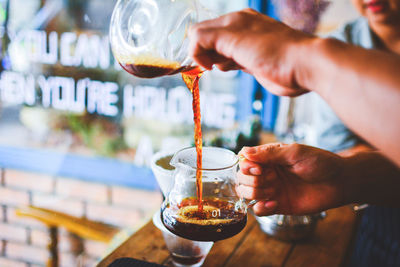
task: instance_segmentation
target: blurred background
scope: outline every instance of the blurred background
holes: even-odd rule
[[[149,166],[153,154],[159,151],[169,151],[173,153],[180,148],[193,145],[193,120],[190,92],[185,88],[180,76],[147,80],[136,78],[121,70],[110,51],[108,29],[115,0],[0,0],[0,28],[1,44],[0,91],[0,266],[27,267],[45,266],[50,257],[58,257],[59,266],[92,266],[109,251],[145,223],[160,206],[162,197]],[[205,74],[200,83],[204,138],[205,144],[225,147],[237,152],[244,145],[256,145],[263,141],[263,136],[274,136],[281,141],[314,144],[312,94],[293,100],[279,98],[268,93],[249,75],[239,72],[224,73],[215,70]],[[288,15],[280,4],[287,1],[216,0],[201,2],[215,13],[222,14],[250,6],[302,29],[307,25],[307,16],[302,13],[295,17]],[[310,29],[323,36],[357,16],[349,0],[334,0],[321,13],[321,22]],[[68,220],[74,221],[78,224],[99,223],[99,228],[114,234],[120,232],[116,237],[108,239],[84,237],[70,231],[74,226]],[[71,216],[62,221],[45,221],[46,216],[30,211],[27,218],[16,214],[30,205],[43,208]],[[52,250],[54,243],[58,243],[57,252]]]

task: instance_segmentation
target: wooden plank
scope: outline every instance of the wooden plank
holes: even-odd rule
[[[40,221],[48,226],[62,227],[70,232],[75,234],[84,239],[89,239],[107,243],[118,233],[118,229],[104,224],[88,220],[83,218],[79,218],[60,212],[43,208],[36,207],[32,206],[27,206],[25,207],[21,207],[16,210],[16,214],[19,216],[31,218],[35,219]]]
[[[101,262],[98,266],[101,267],[107,267],[113,260],[123,257],[129,257],[165,265],[168,266],[172,266],[170,257],[161,233],[153,224],[154,223],[150,222],[136,233]],[[220,263],[225,263],[232,254],[233,254],[239,243],[241,243],[245,237],[256,223],[255,218],[251,214],[248,218],[248,222],[246,228],[239,234],[227,240],[218,242],[214,245],[207,258],[203,266],[220,266]]]
[[[235,253],[224,266],[228,267],[245,266],[253,267],[270,266],[282,266],[284,262],[292,248],[292,244],[283,242],[275,239],[262,232],[260,228],[257,224],[246,237],[242,244],[238,248]]]
[[[239,266],[249,266],[253,267],[264,266],[340,266],[345,258],[351,240],[353,236],[356,224],[356,217],[352,210],[347,207],[330,210],[326,219],[320,222],[317,227],[315,235],[309,240],[298,244],[285,243],[272,238],[263,233],[260,229],[253,216],[249,216],[248,224],[244,230],[236,236],[230,239],[218,242],[214,245],[203,266],[207,267],[222,266],[232,267]],[[123,257],[131,257],[169,266],[173,266],[172,265],[161,233],[151,222],[135,234],[99,264],[100,267],[107,267],[113,260]]]
[[[235,236],[229,239],[217,242],[214,245],[203,265],[203,267],[208,267],[223,266],[224,263],[228,261],[230,257],[234,254],[237,249],[252,229],[255,227],[256,223],[255,217],[249,214],[247,224],[245,228],[242,232]]]
[[[115,260],[119,258],[126,257],[134,258],[150,262],[161,264],[166,261],[169,256],[169,253],[166,247],[161,231],[154,226],[152,222],[150,222],[142,228],[119,247],[102,261],[98,265],[98,267],[106,267]]]
[[[205,267],[223,266],[224,263],[229,260],[230,257],[234,254],[236,250],[246,237],[253,227],[255,227],[256,223],[254,216],[249,215],[247,224],[245,228],[242,232],[235,236],[229,239],[220,241],[214,244],[214,245],[202,266]],[[164,264],[165,266],[170,267],[174,266],[170,257]]]
[[[330,267],[341,266],[344,260],[355,231],[356,223],[356,214],[348,207],[343,207],[331,210],[327,212],[327,217],[318,224],[315,235],[309,240],[303,243],[299,243],[295,246],[284,267],[289,267],[294,266],[298,267],[305,266],[328,266]]]

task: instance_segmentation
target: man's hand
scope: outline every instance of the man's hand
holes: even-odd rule
[[[236,69],[242,69],[256,77],[257,80],[272,92],[280,95],[295,96],[303,94],[308,91],[299,87],[296,80],[295,65],[296,60],[289,57],[294,57],[301,53],[301,46],[314,38],[310,36],[294,30],[283,24],[269,17],[250,9],[246,9],[242,11],[229,14],[213,20],[205,21],[196,25],[191,29],[189,34],[191,42],[190,49],[190,54],[195,61],[206,69],[211,69],[214,64],[219,68],[224,71]]]
[[[346,204],[342,170],[345,170],[345,162],[344,158],[330,152],[307,146],[295,144],[290,145],[276,144],[270,144],[249,148],[243,148],[240,153],[245,159],[240,162],[240,170],[238,174],[239,185],[237,190],[240,195],[248,199],[262,200],[254,206],[254,210],[257,215],[270,215],[275,213],[282,214],[310,214]]]
[[[295,30],[275,20],[250,9],[229,14],[213,20],[205,21],[193,27],[189,32],[190,42],[189,53],[196,62],[207,69],[211,69],[214,64],[223,70],[242,69],[251,74],[266,88],[274,94],[285,96],[295,96],[303,94],[309,91],[315,91],[325,99],[347,126],[369,143],[381,151],[400,167],[400,144],[398,140],[400,133],[399,115],[400,111],[400,76],[398,72],[400,61],[400,56],[374,50],[369,50],[349,45],[333,39],[321,39]]]

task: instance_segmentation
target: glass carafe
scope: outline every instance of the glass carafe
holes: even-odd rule
[[[119,0],[114,9],[110,27],[110,39],[113,52],[115,57],[124,69],[133,75],[144,78],[152,78],[167,75],[171,75],[180,72],[189,70],[194,67],[192,59],[188,55],[188,31],[191,26],[201,21],[211,18],[210,13],[195,0]]]
[[[175,234],[184,238],[199,241],[216,241],[228,238],[237,234],[245,227],[247,220],[247,202],[236,193],[236,175],[238,168],[239,159],[237,155],[229,150],[212,147],[203,147],[203,157],[202,180],[203,184],[202,197],[202,212],[199,208],[199,201],[197,197],[196,184],[196,149],[194,147],[184,149],[176,153],[170,162],[175,168],[174,176],[175,182],[171,191],[163,204],[161,217],[164,224],[169,230]],[[256,203],[253,200],[250,204]]]

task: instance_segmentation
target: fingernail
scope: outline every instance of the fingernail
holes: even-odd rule
[[[250,168],[249,172],[253,175],[261,175],[261,172],[259,168]]]
[[[269,201],[265,203],[264,207],[269,210],[272,210],[276,208],[277,202],[275,201]]]
[[[255,149],[257,148],[251,147],[243,147],[243,151],[248,154],[255,154],[257,150]]]

